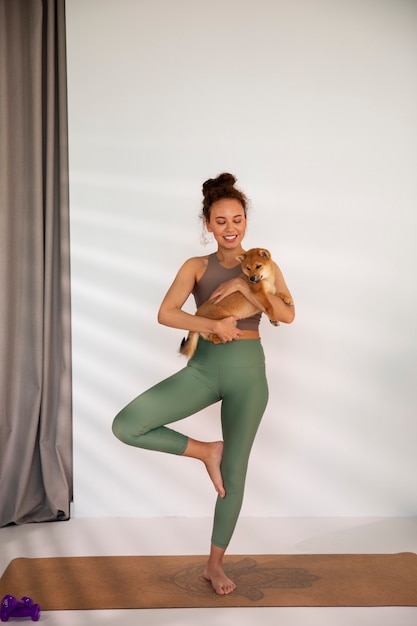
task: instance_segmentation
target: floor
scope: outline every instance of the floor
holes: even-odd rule
[[[11,559],[21,556],[32,557],[91,555],[168,554],[205,554],[211,523],[209,519],[194,519],[77,518],[64,522],[9,527],[0,529],[0,572],[2,573]],[[353,518],[241,518],[229,550],[230,554],[293,553],[375,553],[417,552],[417,518]],[[50,626],[85,626],[122,624],[126,626],[142,624],[149,626],[226,626],[252,626],[257,622],[266,626],[361,626],[415,626],[417,622],[417,607],[380,607],[376,608],[305,608],[175,609],[41,612],[40,621]]]

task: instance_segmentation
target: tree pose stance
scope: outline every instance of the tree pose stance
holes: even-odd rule
[[[236,188],[234,175],[225,173],[204,182],[202,218],[204,229],[213,234],[218,250],[212,254],[190,258],[182,265],[160,306],[158,321],[166,326],[217,336],[223,342],[216,344],[200,337],[195,352],[184,368],[140,395],[127,405],[114,419],[113,430],[116,437],[128,445],[194,458],[203,462],[218,495],[215,509],[210,552],[204,574],[217,594],[224,595],[233,592],[237,585],[226,576],[223,567],[223,558],[233,533],[241,508],[249,456],[256,433],[268,401],[268,388],[265,372],[265,361],[259,330],[262,307],[241,275],[241,266],[237,258],[245,253],[242,244],[247,224],[247,200],[242,191]],[[189,314],[181,309],[192,292],[198,306],[210,298],[217,302],[239,290],[257,309],[256,313],[244,319],[232,316],[217,320]],[[221,402],[221,418],[223,441],[204,442],[193,439],[167,426],[219,401]],[[271,293],[267,295],[275,320],[291,324],[295,314],[293,305],[285,302],[277,295]],[[279,267],[274,263],[276,293],[290,294]]]

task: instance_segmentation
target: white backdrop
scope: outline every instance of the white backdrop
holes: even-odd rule
[[[415,323],[417,310],[416,245],[417,85],[417,4],[410,0],[67,0],[73,313],[75,516],[211,516],[215,497],[203,468],[195,461],[130,448],[117,441],[110,432],[113,416],[137,394],[185,364],[176,351],[183,332],[157,325],[157,308],[182,261],[191,256],[214,251],[201,245],[199,218],[202,181],[223,171],[232,171],[252,202],[246,246],[268,246],[281,267],[297,303],[295,324],[274,329],[263,319],[262,332],[270,383],[270,403],[252,453],[243,516],[417,515],[416,393],[417,353]],[[178,429],[205,440],[220,436],[217,406],[182,422]]]

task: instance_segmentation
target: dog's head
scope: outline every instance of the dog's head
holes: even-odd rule
[[[260,248],[253,248],[241,255],[239,255],[235,258],[241,263],[242,270],[251,282],[256,283],[269,277],[273,271],[271,260],[271,256],[268,250]]]

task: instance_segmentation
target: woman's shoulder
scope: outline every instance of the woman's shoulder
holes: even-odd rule
[[[198,268],[207,266],[209,258],[210,255],[207,255],[203,256],[199,256],[191,257],[186,260],[183,265],[185,266]]]
[[[192,257],[186,260],[183,265],[184,270],[189,272],[193,272],[195,277],[196,281],[198,281],[207,268],[209,257],[211,255],[206,255],[202,256],[198,256]]]

